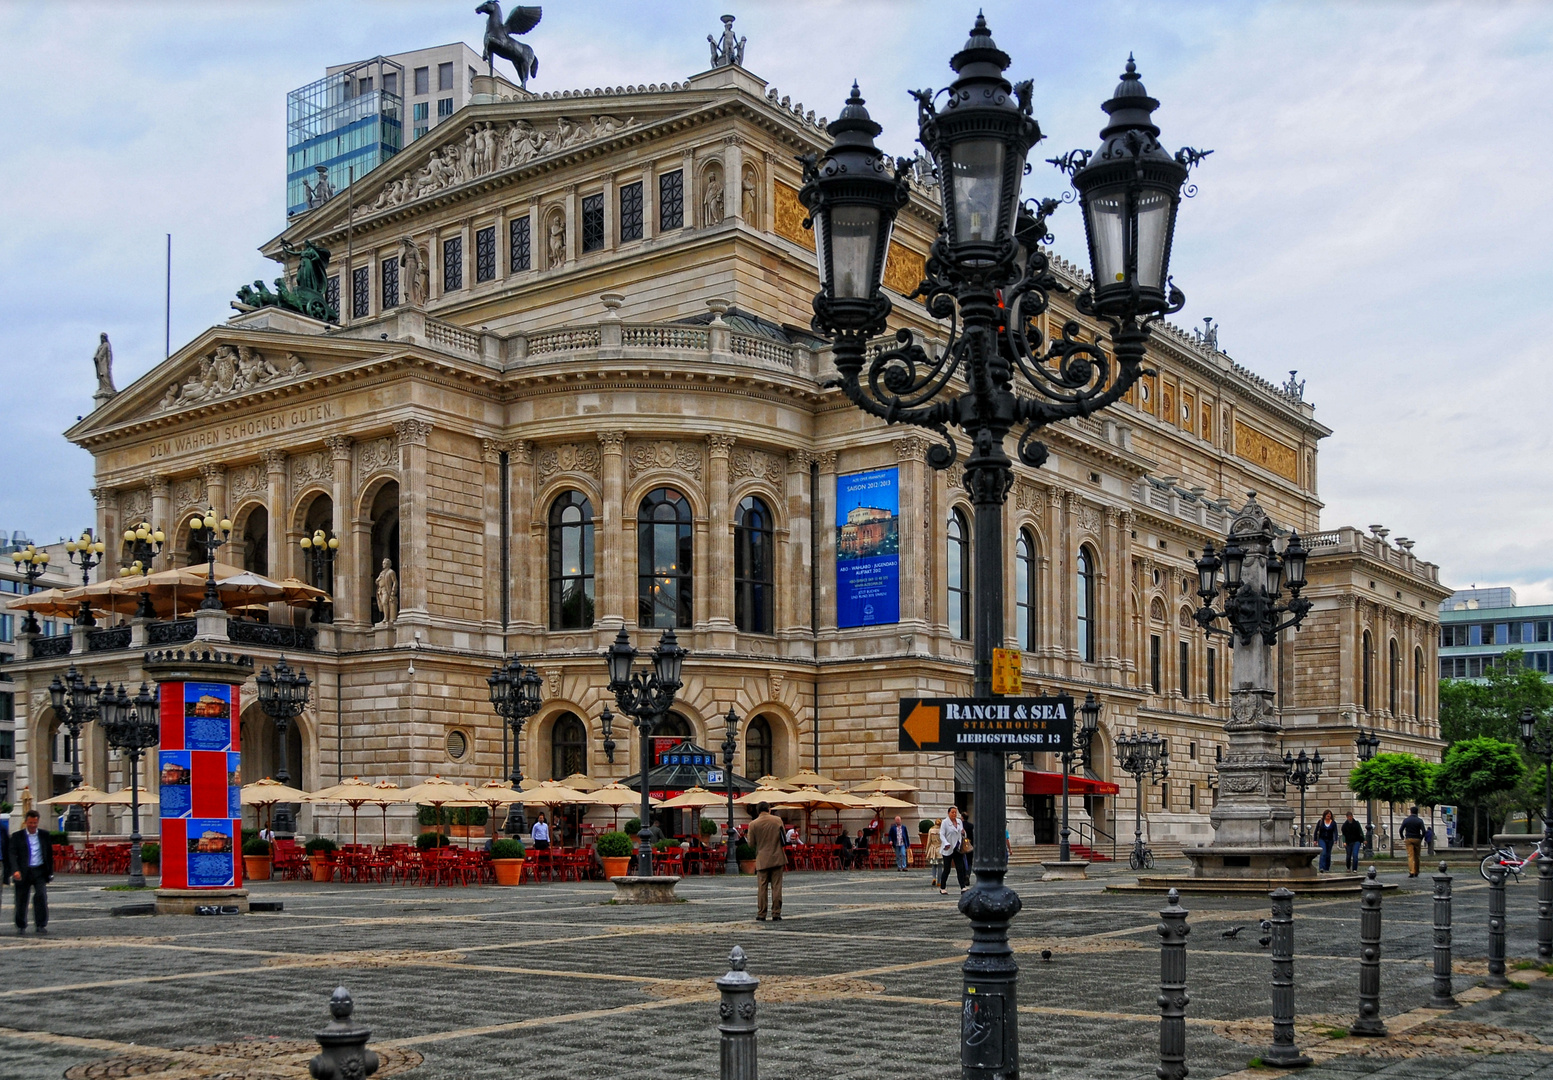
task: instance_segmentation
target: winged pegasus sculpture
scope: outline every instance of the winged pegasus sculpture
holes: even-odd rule
[[[528,77],[537,75],[538,63],[534,50],[516,37],[529,31],[541,21],[542,6],[516,6],[504,20],[499,0],[486,0],[474,10],[488,17],[484,38],[482,58],[487,60],[490,72],[494,76],[494,56],[502,56],[513,64],[521,87],[525,90]]]

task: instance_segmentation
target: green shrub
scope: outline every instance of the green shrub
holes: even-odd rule
[[[920,820],[918,824],[919,834],[924,835],[932,830],[934,824],[932,820],[925,818]]]
[[[632,853],[632,840],[625,832],[611,831],[600,834],[596,842],[596,849],[600,858],[618,858],[629,857]]]
[[[741,841],[736,846],[736,857],[738,861],[753,861],[756,857],[756,850],[754,846],[747,842]]]
[[[258,838],[259,830],[255,829],[245,829],[241,829],[241,842],[246,854],[246,848],[248,843]]]
[[[641,821],[637,818],[632,818],[626,822],[623,830],[629,837],[635,837],[641,832]]]
[[[436,847],[443,847],[451,845],[448,834],[433,832],[431,833],[423,833],[417,836],[416,843],[417,848],[423,851]]]
[[[489,809],[485,807],[477,807],[439,808],[429,805],[420,805],[417,809],[417,823],[423,826],[442,825],[485,826],[489,819]]]
[[[662,852],[678,850],[682,847],[683,842],[677,839],[670,838],[657,841],[653,846],[654,852]]]
[[[525,848],[521,840],[506,838],[494,840],[492,845],[490,855],[492,859],[523,859],[525,855]]]
[[[716,821],[707,817],[702,817],[699,827],[700,833],[703,837],[710,837],[715,835],[718,831],[718,825]]]
[[[8,801],[0,801],[0,814],[10,814],[13,809],[13,804]]]
[[[68,834],[62,830],[47,830],[53,843],[57,846],[62,846],[69,843]]]
[[[304,850],[308,855],[319,854],[328,854],[337,851],[337,844],[329,838],[320,836],[309,839],[304,845]]]
[[[269,842],[255,837],[244,842],[242,852],[244,856],[261,857],[268,857],[272,854]]]
[[[160,848],[159,843],[153,842],[143,842],[141,846],[141,851],[142,863],[152,863],[159,864],[160,852]]]

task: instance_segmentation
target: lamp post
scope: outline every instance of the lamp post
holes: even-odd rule
[[[83,780],[80,769],[80,737],[82,728],[100,716],[100,691],[94,675],[87,683],[72,663],[62,679],[57,674],[50,684],[49,691],[53,708],[69,731],[71,742],[71,766],[70,781],[71,791],[79,788]],[[72,805],[67,812],[65,829],[72,832],[88,831],[89,825],[84,812],[79,805]]]
[[[332,604],[333,584],[333,563],[339,547],[339,539],[320,528],[310,536],[303,536],[299,542],[312,579],[309,583],[331,595],[327,602],[323,596],[315,598],[313,606],[313,620],[315,624],[332,624],[334,620]]]
[[[639,729],[641,759],[638,876],[651,876],[652,850],[648,780],[650,761],[650,737],[672,706],[675,695],[682,685],[681,676],[686,650],[679,647],[673,628],[665,629],[653,651],[651,667],[640,671],[633,670],[637,652],[623,626],[608,651],[609,691],[614,694],[617,705]]]
[[[124,543],[127,549],[127,554],[132,561],[118,572],[121,579],[139,574],[143,578],[151,573],[153,561],[164,547],[166,538],[162,530],[153,528],[148,522],[143,521],[125,530]],[[149,592],[142,590],[139,594],[135,618],[154,618],[155,613]]]
[[[208,566],[208,574],[204,597],[198,610],[222,610],[214,573],[215,556],[217,551],[229,541],[232,525],[230,519],[218,518],[214,508],[207,508],[203,515],[197,514],[190,518],[191,540],[205,549]]]
[[[608,762],[612,765],[615,758],[616,744],[613,738],[613,726],[614,716],[606,705],[599,716],[603,735],[602,745]]]
[[[45,573],[50,556],[47,551],[40,551],[29,543],[25,548],[11,553],[14,569],[23,576],[26,586],[26,595],[30,595],[35,591],[37,579]],[[21,632],[35,635],[41,632],[41,628],[37,621],[35,612],[28,610],[21,626]]]
[[[1543,759],[1545,764],[1545,803],[1543,811],[1543,838],[1537,863],[1539,882],[1538,928],[1538,957],[1545,962],[1553,957],[1553,866],[1548,861],[1553,858],[1553,734],[1545,731],[1539,733],[1539,718],[1533,710],[1525,708],[1519,719],[1521,740],[1527,751]]]
[[[1060,202],[1021,203],[1020,186],[1030,148],[1043,136],[1031,112],[1032,83],[1010,84],[1003,74],[1010,62],[979,15],[967,43],[949,62],[957,74],[940,110],[931,91],[917,91],[920,138],[940,176],[943,224],[916,292],[930,314],[953,326],[947,346],[933,357],[902,328],[893,347],[869,357],[868,340],[885,331],[892,305],[880,288],[894,217],[911,198],[903,160],[893,170],[873,140],[883,130],[870,118],[856,84],[837,120],[827,128],[835,143],[821,156],[804,157],[803,201],[815,232],[820,291],[813,300],[813,328],[832,343],[837,377],[829,383],[870,416],[928,428],[941,440],[927,454],[930,466],[947,470],[959,459],[956,427],[970,444],[963,480],[974,501],[974,696],[991,698],[992,650],[1003,643],[1003,507],[1014,477],[1004,438],[1019,428],[1018,458],[1035,469],[1048,457],[1036,434],[1049,423],[1096,412],[1119,400],[1140,377],[1151,324],[1185,304],[1167,276],[1175,213],[1196,150],[1170,156],[1161,149],[1150,113],[1159,103],[1147,96],[1130,61],[1115,96],[1103,106],[1110,117],[1099,153],[1076,151],[1055,162],[1072,177],[1089,233],[1094,286],[1078,298],[1078,309],[1110,325],[1112,348],[1078,340],[1078,322],[1067,323],[1060,340],[1045,341],[1037,326],[1052,292],[1063,290],[1043,249],[1047,218]],[[985,840],[1006,833],[1006,755],[994,750],[976,754],[976,886],[961,896],[960,908],[973,922],[973,941],[963,972],[962,1076],[987,1078],[1018,1073],[1016,966],[1007,940],[1009,922],[1022,905],[1005,883],[1006,846]],[[1016,393],[1015,374],[1034,396]],[[959,376],[967,389],[959,394],[951,382]]]
[[[1284,757],[1285,777],[1287,782],[1297,787],[1300,792],[1299,842],[1302,847],[1308,845],[1306,809],[1306,794],[1308,789],[1319,781],[1322,771],[1323,761],[1318,749],[1312,758],[1305,750],[1301,749],[1297,757],[1287,750]]]
[[[101,723],[109,745],[120,750],[127,761],[132,795],[132,826],[127,884],[132,887],[145,887],[142,859],[142,839],[140,831],[140,806],[138,792],[139,766],[145,751],[159,742],[159,701],[143,681],[139,693],[131,699],[121,683],[115,696],[110,687],[104,687],[100,701]]]
[[[1360,725],[1355,741],[1358,759],[1361,763],[1372,760],[1380,746],[1381,740],[1373,730],[1367,734]],[[1372,857],[1374,853],[1373,800],[1366,798],[1366,821],[1364,849],[1362,853],[1364,857]]]
[[[277,733],[279,767],[273,777],[282,784],[288,784],[290,779],[287,764],[287,739],[290,722],[301,714],[307,703],[310,681],[304,669],[293,670],[282,657],[275,665],[273,673],[266,666],[256,677],[259,701],[262,711],[272,719]],[[278,803],[273,814],[273,828],[278,833],[295,833],[295,819],[288,803]]]
[[[734,798],[733,765],[738,743],[737,736],[741,720],[731,706],[724,718],[726,729],[722,750],[727,800],[726,853],[726,874],[738,875],[736,844],[734,836]]]
[[[1143,785],[1146,777],[1152,783],[1168,778],[1168,740],[1155,733],[1146,733],[1140,730],[1130,735],[1123,732],[1116,737],[1116,757],[1118,766],[1134,777],[1136,786],[1135,827],[1135,842],[1129,864],[1134,869],[1144,869],[1148,861],[1146,849],[1142,837]]]
[[[1098,730],[1098,723],[1101,707],[1091,691],[1080,709],[1084,721],[1075,733],[1075,749],[1061,753],[1063,768],[1060,842],[1059,847],[1059,862],[1071,862],[1069,815],[1069,776],[1076,754],[1083,768],[1089,768],[1092,741]]]
[[[79,539],[67,541],[65,545],[70,561],[81,569],[83,586],[90,585],[90,571],[104,560],[105,545],[102,541],[93,539],[92,530],[88,529],[83,531]],[[79,610],[75,620],[76,625],[88,627],[95,626],[95,620],[92,615],[89,601],[82,599],[80,603]]]
[[[503,664],[498,664],[487,678],[493,708],[511,730],[512,742],[512,759],[509,781],[515,790],[521,790],[523,779],[520,763],[520,735],[525,722],[537,712],[542,702],[541,692],[543,681],[535,668],[524,666],[514,654]],[[509,812],[506,829],[509,835],[520,835],[523,815],[521,809],[516,816]]]

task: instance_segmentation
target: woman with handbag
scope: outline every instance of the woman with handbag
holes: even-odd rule
[[[968,878],[964,854],[965,828],[957,808],[951,805],[939,828],[939,848],[942,861],[938,882],[940,894],[947,895],[946,887],[951,866],[953,866],[961,893],[968,889]]]

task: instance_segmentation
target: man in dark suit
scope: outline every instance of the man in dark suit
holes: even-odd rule
[[[36,810],[30,810],[26,813],[24,830],[11,837],[7,850],[9,857],[7,868],[15,885],[16,923],[18,936],[25,933],[29,896],[33,905],[35,926],[39,934],[45,934],[48,920],[47,885],[53,876],[52,840],[48,833],[39,828],[40,817]]]

